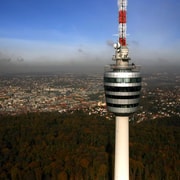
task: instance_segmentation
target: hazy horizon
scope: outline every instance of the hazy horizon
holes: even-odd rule
[[[4,74],[29,73],[103,73],[104,71],[105,65],[109,65],[108,64],[88,64],[90,65],[74,63],[70,64],[37,64],[39,63],[30,64],[19,62],[16,63],[10,62],[7,63],[2,63],[0,66],[0,74]],[[157,63],[153,64],[154,63],[147,64],[143,63],[139,63],[141,70],[141,73],[165,72],[174,73],[180,73],[179,71],[180,67],[180,64]],[[114,62],[112,61],[111,65]]]
[[[79,70],[83,71],[96,70],[101,70],[107,64],[112,64],[112,55],[114,54],[113,43],[117,41],[118,25],[118,13],[117,0],[82,1],[84,0],[73,1],[69,0],[65,1],[61,1],[37,0],[26,1],[18,0],[2,0],[1,4],[0,21],[0,73],[12,72],[43,71],[58,71],[58,68],[66,71]],[[180,25],[180,3],[175,0],[155,0],[144,2],[143,0],[135,1],[128,0],[128,4],[127,41],[130,52],[130,56],[135,64],[140,65],[144,68],[152,66],[152,69],[157,66],[162,67],[176,68],[180,66],[179,56],[180,58],[180,37],[179,33]]]

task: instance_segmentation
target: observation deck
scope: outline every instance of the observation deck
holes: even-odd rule
[[[111,65],[105,66],[104,81],[104,85],[106,101],[107,109],[111,112],[116,114],[117,115],[126,116],[135,112],[138,110],[139,101],[140,99],[141,81],[140,70],[140,66],[130,65],[124,66],[120,66],[113,64]]]

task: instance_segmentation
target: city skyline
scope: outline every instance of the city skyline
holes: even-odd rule
[[[117,41],[118,25],[116,22],[118,15],[118,11],[116,3],[109,0],[89,1],[85,1],[79,0],[75,2],[70,0],[58,1],[40,1],[42,0],[25,2],[20,0],[2,0],[0,18],[1,23],[0,28],[0,72],[10,72],[16,69],[17,71],[24,70],[24,67],[31,69],[35,67],[46,70],[50,67],[52,70],[58,66],[63,67],[84,67],[101,66],[110,63],[113,52],[112,43]],[[180,27],[179,19],[180,15],[179,9],[180,3],[174,0],[161,1],[161,0],[146,2],[141,0],[136,2],[132,1],[128,5],[128,22],[127,33],[129,34],[127,39],[130,51],[130,55],[135,63],[145,65],[154,64],[155,66],[161,64],[168,66],[173,64],[180,65],[179,60],[180,37],[178,31]]]

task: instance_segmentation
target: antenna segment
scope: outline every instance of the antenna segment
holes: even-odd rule
[[[129,180],[129,115],[137,111],[139,103],[140,98],[141,82],[141,78],[138,66],[134,64],[129,64],[130,59],[126,39],[126,32],[127,28],[126,24],[127,20],[127,0],[118,0],[118,33],[119,37],[118,38],[118,42],[114,44],[115,53],[112,58],[115,62],[115,64],[112,64],[105,67],[104,80],[104,86],[106,101],[107,109],[116,115],[116,133],[115,138],[116,136],[115,145],[115,165],[114,180]]]
[[[120,0],[122,1],[118,1],[119,17],[119,42],[121,46],[126,46],[126,20],[127,4],[127,0]]]

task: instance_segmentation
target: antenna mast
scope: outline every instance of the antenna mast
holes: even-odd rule
[[[130,59],[128,55],[129,53],[127,45],[126,36],[127,24],[126,26],[127,18],[127,0],[118,0],[118,9],[119,11],[118,16],[119,14],[118,20],[119,24],[118,28],[119,34],[118,32],[119,38],[118,43],[116,43],[114,44],[115,54],[112,59],[116,61],[116,65],[127,66]]]
[[[126,17],[127,7],[127,0],[118,0],[119,17],[119,42],[121,46],[126,46],[126,19],[127,15]]]

